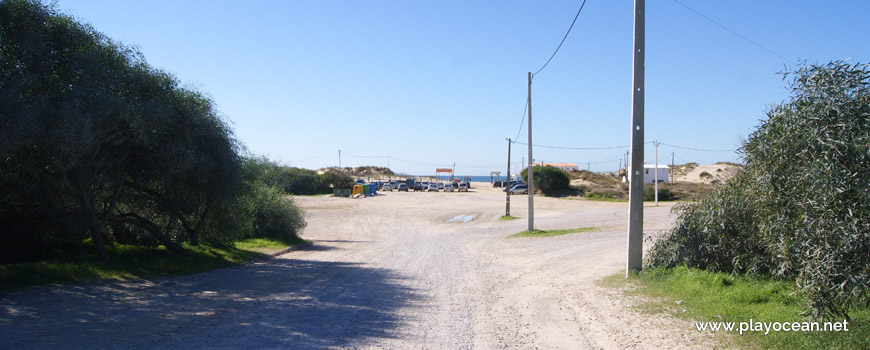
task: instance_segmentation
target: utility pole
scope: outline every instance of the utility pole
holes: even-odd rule
[[[643,169],[644,142],[644,74],[645,38],[645,0],[635,0],[634,13],[633,75],[632,94],[631,141],[631,165],[629,203],[629,211],[627,239],[627,261],[626,278],[631,270],[642,270],[643,242],[643,173],[639,170]]]
[[[511,139],[509,138],[507,139],[508,143],[508,150],[507,171],[507,175],[508,187],[506,191],[506,211],[505,216],[510,216],[510,190],[509,186],[510,182],[510,165],[511,143]],[[504,183],[501,184],[504,185]]]
[[[338,152],[338,156],[339,160],[338,164],[339,170],[341,167],[341,151],[339,148]]]
[[[673,151],[672,154],[672,162],[670,170],[669,168],[670,181],[672,184],[675,180],[674,169],[675,165],[674,162],[674,158],[675,156]]]
[[[587,165],[587,172],[591,172],[591,162],[588,162]]]
[[[532,76],[531,72],[528,72],[528,151],[529,165],[527,174],[529,178],[528,181],[528,231],[534,231],[534,191],[533,168],[533,156],[532,147],[533,143],[532,136],[532,97],[531,93],[532,83]]]
[[[655,151],[655,159],[656,157],[655,164],[654,182],[655,198],[655,205],[658,206],[658,159],[657,155],[658,145],[658,140],[654,141]]]

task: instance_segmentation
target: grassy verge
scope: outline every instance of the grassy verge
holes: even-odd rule
[[[710,272],[682,267],[670,269],[655,269],[642,272],[626,280],[622,274],[604,279],[603,284],[625,288],[627,294],[646,296],[650,301],[640,306],[642,310],[653,313],[665,313],[693,321],[688,327],[697,331],[695,322],[750,322],[805,322],[802,314],[805,303],[803,298],[796,292],[792,282],[750,277],[734,277],[727,274]],[[866,349],[870,338],[870,309],[850,311],[849,331],[788,332],[784,331],[754,332],[728,332],[723,330],[717,331],[741,348],[782,349]]]
[[[265,257],[269,254],[293,245],[306,242],[300,239],[296,241],[281,241],[272,239],[254,238],[225,245],[203,244],[197,247],[185,246],[189,253],[187,256],[171,252],[162,247],[146,247],[117,244],[107,246],[112,261],[108,264],[101,261],[94,255],[53,259],[29,263],[6,265],[0,265],[0,293],[12,291],[35,285],[59,283],[68,283],[99,279],[145,278],[157,276],[173,276],[190,274],[208,271],[247,262]]]
[[[519,217],[512,216],[508,215],[504,215],[506,216],[502,216],[498,219],[501,221],[506,221],[519,219]]]
[[[509,236],[509,238],[516,237],[546,237],[562,235],[575,233],[588,232],[598,230],[594,227],[584,227],[586,228],[581,228],[558,230],[538,230],[528,231],[530,230],[523,231],[513,235]]]

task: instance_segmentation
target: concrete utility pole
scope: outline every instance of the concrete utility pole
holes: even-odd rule
[[[658,206],[658,156],[657,158],[658,151],[657,153],[658,147],[658,140],[654,141],[655,151],[655,159],[656,157],[655,166],[654,180],[655,200],[655,205]]]
[[[634,13],[633,77],[632,92],[631,139],[631,170],[630,179],[628,236],[627,263],[626,276],[633,270],[641,270],[642,266],[643,242],[643,175],[644,137],[644,69],[645,43],[645,0],[635,0]]]
[[[534,231],[534,191],[533,168],[533,156],[532,147],[533,143],[532,136],[532,97],[531,93],[532,81],[532,76],[531,72],[528,72],[528,156],[529,160],[528,175],[528,231]]]
[[[341,167],[341,151],[339,148],[338,152],[338,156],[339,160],[338,164],[339,170]]]
[[[511,139],[509,138],[507,139],[508,143],[508,150],[507,173],[507,177],[508,185],[509,187],[510,181],[510,166],[511,144]],[[504,192],[506,192],[506,211],[505,216],[510,216],[510,189],[508,186],[508,189]],[[504,185],[504,183],[501,184]]]
[[[675,181],[674,168],[675,167],[674,162],[675,153],[673,151],[672,153],[672,162],[670,170],[669,168],[670,182],[672,183]]]

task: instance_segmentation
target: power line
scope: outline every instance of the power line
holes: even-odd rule
[[[586,1],[584,0],[579,9],[577,13],[568,30],[560,43],[554,52],[544,65],[536,72],[532,76],[536,75],[542,71],[550,62],[555,56],[567,38],[581,12],[585,5]]]
[[[519,137],[522,130],[523,125],[526,117],[526,113],[528,106],[528,99],[526,99],[525,105],[522,117],[520,126],[518,130],[518,133],[515,139],[513,140],[518,140]]]
[[[355,155],[345,152],[344,152],[346,155],[358,158],[388,158],[388,156],[363,156]]]
[[[736,150],[731,149],[725,150],[705,149],[692,148],[688,147],[673,145],[660,142],[659,144],[676,148],[695,151],[710,152],[733,152]]]
[[[291,162],[302,162],[306,161],[322,159],[323,158],[330,157],[336,154],[338,152],[333,152],[326,154],[309,158],[302,159],[296,160],[291,160]]]
[[[715,24],[736,36],[752,44],[785,61],[794,65],[795,63],[788,59],[765,47],[755,42],[731,29],[707,16],[694,9],[683,3],[677,0],[671,0],[707,20]]]
[[[533,147],[538,147],[555,149],[576,150],[596,150],[619,149],[624,149],[629,147],[629,145],[618,146],[600,147],[568,147],[556,146],[542,145],[534,144]],[[529,144],[521,142],[515,141],[513,142],[524,145],[528,145]],[[650,142],[646,142],[646,144],[652,143],[651,140]]]

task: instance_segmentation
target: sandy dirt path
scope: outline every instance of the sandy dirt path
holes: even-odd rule
[[[150,348],[397,349],[661,349],[710,348],[712,337],[693,330],[688,322],[640,313],[618,292],[595,284],[603,277],[624,271],[627,204],[545,198],[535,198],[536,229],[596,227],[596,231],[545,238],[505,238],[526,228],[527,196],[512,196],[512,213],[521,220],[499,221],[504,212],[504,193],[485,184],[476,184],[470,193],[422,193],[388,192],[372,198],[356,199],[305,197],[296,199],[306,210],[309,224],[303,235],[315,245],[273,259],[202,274],[149,281],[106,282],[69,286],[44,286],[13,293],[0,299],[0,348]],[[669,205],[645,208],[645,233],[650,235],[673,224]],[[446,222],[457,215],[475,215],[469,222]]]

